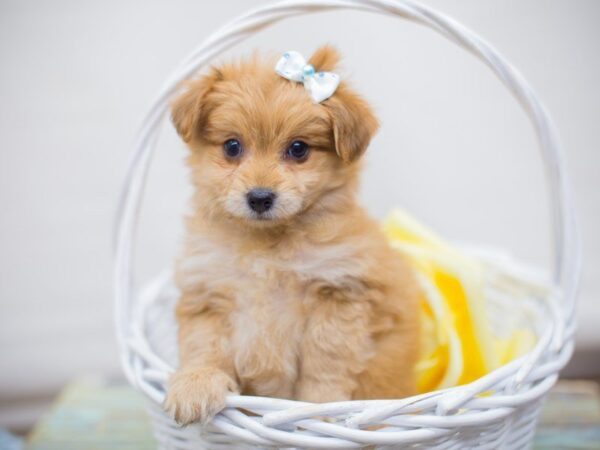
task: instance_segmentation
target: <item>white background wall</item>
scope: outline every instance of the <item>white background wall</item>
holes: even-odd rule
[[[119,185],[135,127],[161,82],[192,48],[227,19],[260,2],[247,0],[146,2],[61,0],[52,2],[4,0],[0,4],[0,328],[0,425],[22,422],[19,405],[50,395],[70,379],[82,373],[119,374],[112,328],[110,227]],[[544,265],[550,255],[547,199],[534,137],[525,116],[488,69],[429,30],[394,19],[349,12],[337,12],[289,20],[273,27],[224,55],[225,60],[259,49],[278,53],[293,48],[308,54],[324,41],[337,45],[345,56],[343,72],[375,106],[383,125],[368,154],[362,195],[365,205],[379,217],[395,205],[404,206],[449,238],[503,246],[528,262]],[[586,355],[588,373],[600,374],[600,336],[596,330],[600,321],[600,193],[599,120],[600,114],[600,3],[593,0],[466,1],[430,0],[429,4],[445,11],[492,42],[528,78],[552,113],[560,129],[575,190],[584,237],[585,265],[579,312],[579,352]],[[182,163],[184,151],[169,125],[166,130],[151,175],[139,249],[142,275],[151,274],[169,262],[180,234],[180,216],[188,191]]]

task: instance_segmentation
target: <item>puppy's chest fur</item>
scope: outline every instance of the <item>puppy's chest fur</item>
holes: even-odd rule
[[[299,361],[302,356],[302,345],[304,328],[316,300],[310,291],[314,286],[335,285],[352,276],[359,276],[359,268],[355,261],[357,250],[351,243],[308,247],[296,251],[262,252],[248,252],[221,245],[202,237],[194,239],[192,250],[181,262],[179,269],[184,290],[193,290],[197,285],[205,289],[229,292],[231,311],[228,316],[231,333],[224,349],[232,359],[243,393],[292,398],[298,376]]]

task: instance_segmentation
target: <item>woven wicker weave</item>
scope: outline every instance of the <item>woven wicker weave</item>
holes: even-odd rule
[[[155,436],[163,449],[238,448],[359,448],[369,445],[375,448],[487,449],[521,449],[530,447],[539,410],[545,395],[555,382],[559,371],[568,362],[573,349],[574,311],[580,268],[579,243],[568,184],[554,128],[546,112],[525,80],[493,48],[471,32],[438,12],[413,2],[396,0],[291,0],[257,9],[234,20],[213,34],[191,54],[164,85],[143,122],[129,164],[117,220],[115,282],[116,324],[123,368],[130,382],[149,397]],[[271,24],[290,16],[339,9],[351,9],[394,16],[416,22],[431,28],[467,50],[487,64],[520,103],[530,118],[537,134],[553,208],[552,220],[555,246],[555,265],[551,283],[539,283],[531,270],[505,257],[497,257],[486,251],[476,252],[485,267],[488,303],[495,313],[489,314],[491,322],[502,320],[503,313],[520,315],[538,338],[535,348],[526,355],[467,385],[399,400],[378,400],[315,404],[268,398],[231,395],[227,400],[227,407],[203,431],[196,424],[182,429],[165,415],[160,406],[164,398],[165,383],[176,362],[175,325],[172,315],[177,294],[168,272],[154,279],[141,291],[133,285],[133,242],[144,183],[161,124],[179,82],[194,74],[223,51]]]

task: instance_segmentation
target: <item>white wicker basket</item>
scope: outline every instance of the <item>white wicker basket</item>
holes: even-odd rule
[[[442,14],[416,3],[399,0],[290,0],[257,9],[234,20],[212,35],[189,56],[163,87],[144,120],[130,161],[118,215],[116,234],[115,300],[117,334],[124,371],[132,384],[151,399],[149,410],[160,447],[166,449],[230,448],[357,448],[368,446],[381,448],[484,449],[520,449],[530,447],[541,402],[572,354],[575,325],[574,308],[580,269],[579,243],[568,184],[554,128],[546,112],[525,80],[493,48],[471,32]],[[354,401],[324,404],[311,404],[279,399],[231,395],[225,408],[204,431],[199,426],[179,427],[161,411],[166,381],[176,361],[175,328],[172,311],[177,294],[168,272],[152,281],[140,296],[133,283],[133,247],[136,224],[144,183],[161,124],[168,110],[168,102],[180,81],[194,74],[221,52],[271,24],[287,17],[336,9],[351,9],[400,17],[425,25],[466,49],[487,64],[517,99],[528,114],[537,133],[544,163],[553,209],[555,263],[552,282],[542,285],[530,276],[532,272],[512,260],[481,251],[477,253],[486,268],[488,302],[494,313],[490,314],[491,325],[509,315],[520,314],[538,337],[537,345],[530,353],[467,385],[399,400]]]

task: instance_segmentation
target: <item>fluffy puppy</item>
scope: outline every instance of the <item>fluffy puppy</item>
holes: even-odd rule
[[[172,105],[172,122],[190,150],[188,161],[195,190],[184,249],[177,266],[176,279],[181,295],[176,309],[180,365],[169,381],[165,409],[181,424],[208,421],[224,407],[225,396],[231,392],[321,402],[377,398],[400,398],[415,391],[414,368],[418,354],[418,291],[409,267],[387,242],[378,225],[355,201],[361,158],[379,124],[366,102],[342,82],[332,97],[314,105],[300,83],[291,82],[275,74],[273,62],[262,62],[256,57],[244,62],[212,68],[208,74],[189,82]],[[316,70],[333,71],[339,59],[335,49],[322,46],[309,60]]]

